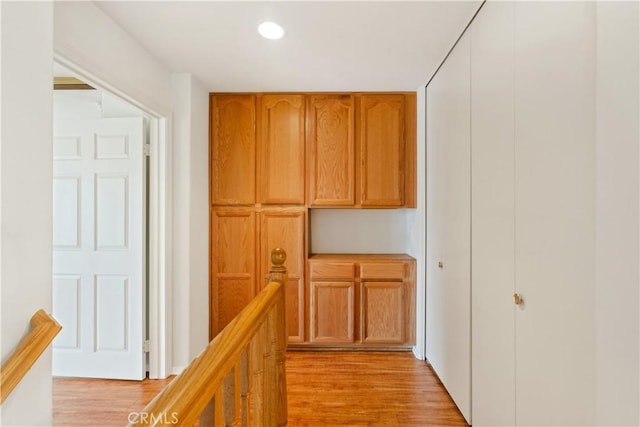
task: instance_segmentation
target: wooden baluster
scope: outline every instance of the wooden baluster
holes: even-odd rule
[[[288,422],[287,387],[286,386],[286,366],[285,366],[287,342],[286,314],[285,305],[285,287],[283,286],[280,291],[282,296],[276,307],[276,347],[275,351],[276,355],[276,393],[277,398],[276,403],[276,426],[287,426]]]
[[[267,339],[265,351],[266,356],[265,359],[265,366],[267,369],[266,383],[267,387],[265,391],[265,407],[267,410],[265,414],[265,418],[270,426],[275,426],[275,411],[277,394],[276,379],[276,360],[275,353],[276,333],[275,335],[276,324],[275,313],[272,307],[268,314],[267,323]]]
[[[223,384],[223,406],[224,422],[226,427],[232,427],[236,426],[236,400],[235,396],[236,392],[236,387],[235,374],[236,370],[235,367],[227,374]]]
[[[263,404],[262,407],[263,410],[262,415],[266,425],[272,425],[272,418],[270,415],[272,406],[271,405],[272,367],[272,359],[270,333],[269,321],[267,320],[262,329],[262,350],[263,360],[262,364],[263,368],[263,382],[261,391]]]
[[[200,413],[198,427],[211,427],[215,426],[215,397],[209,401],[209,402],[202,413]]]
[[[249,420],[249,358],[249,350],[250,349],[246,348],[243,353],[240,360],[240,385],[241,401],[240,405],[241,413],[241,426],[245,427],[248,426]]]
[[[252,356],[253,382],[253,423],[254,427],[262,427],[264,418],[263,415],[264,407],[264,356],[263,351],[264,333],[265,325],[261,325],[251,343]]]
[[[214,397],[214,426],[224,426],[224,417],[223,396],[223,392],[222,388],[223,387],[219,388]]]
[[[241,367],[240,363],[242,356],[240,354],[238,361],[233,370],[235,387],[234,390],[234,426],[240,426],[242,421],[241,413],[242,411],[242,403],[241,398],[242,389],[241,380]]]
[[[286,260],[286,252],[280,248],[275,248],[271,254],[272,265],[267,277],[267,283],[276,282],[281,284],[279,299],[269,315],[269,325],[270,331],[269,335],[272,358],[271,370],[269,380],[271,387],[269,395],[270,421],[277,426],[286,426],[288,422],[286,386],[285,359],[285,354],[287,343],[286,310],[286,289],[288,285],[288,274],[284,264]]]

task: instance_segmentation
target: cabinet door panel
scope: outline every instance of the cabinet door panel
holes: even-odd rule
[[[271,265],[270,256],[272,249],[277,247],[282,248],[286,251],[287,255],[285,266],[288,272],[289,280],[287,286],[287,298],[286,302],[287,324],[290,342],[304,342],[304,263],[306,256],[305,246],[306,212],[305,208],[287,208],[285,209],[268,209],[260,212],[260,277],[259,288],[263,288],[266,283],[265,279]]]
[[[286,291],[286,322],[288,334],[288,342],[295,343],[300,343],[305,341],[304,332],[305,321],[304,310],[304,278],[289,278]]]
[[[265,94],[258,97],[258,155],[259,199],[261,203],[270,204],[305,204],[305,99],[303,95]]]
[[[255,272],[256,240],[256,224],[254,212],[250,209],[213,209],[211,216],[211,280],[212,288],[210,293],[211,303],[211,314],[210,337],[215,336],[256,294]]]
[[[362,284],[363,312],[363,341],[366,343],[391,343],[398,344],[404,342],[404,313],[405,307],[403,303],[403,282],[366,282]]]
[[[312,262],[309,267],[311,279],[348,279],[352,280],[355,279],[355,264],[352,262]]]
[[[318,95],[309,97],[307,113],[308,121],[308,137],[309,153],[308,157],[309,195],[309,204],[313,206],[353,206],[355,202],[354,194],[355,190],[355,148],[354,99],[353,95]]]
[[[388,262],[384,263],[376,262],[365,262],[360,264],[360,275],[361,279],[375,279],[398,280],[403,280],[406,276],[406,264],[402,262]]]
[[[211,141],[211,171],[210,182],[212,203],[220,205],[249,204],[255,204],[255,95],[212,95],[210,99]]]
[[[311,309],[311,342],[348,343],[354,342],[355,320],[355,282],[311,282],[311,299],[310,303]]]
[[[219,274],[216,280],[217,297],[215,300],[215,310],[217,329],[215,334],[219,333],[234,317],[238,315],[255,296],[253,286],[253,278],[246,274],[247,278],[235,277],[227,278]]]
[[[405,97],[401,94],[373,94],[360,96],[358,123],[361,163],[360,183],[361,189],[361,205],[372,207],[397,207],[403,205],[404,197],[404,140],[405,118]]]

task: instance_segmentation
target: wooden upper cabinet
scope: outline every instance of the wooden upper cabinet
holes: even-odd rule
[[[263,94],[258,96],[258,132],[257,137],[259,202],[266,204],[297,204],[304,205],[305,201],[305,99],[304,95],[292,94]]]
[[[309,206],[353,206],[355,202],[355,104],[353,95],[313,95],[308,97],[307,106],[307,141],[309,149],[307,171],[309,190]]]
[[[359,98],[358,120],[360,165],[360,205],[368,207],[400,207],[404,205],[405,171],[405,94],[361,94]]]
[[[255,95],[210,95],[210,104],[211,147],[210,154],[211,171],[210,176],[211,203],[215,205],[245,205],[254,204],[256,200],[255,177],[255,154],[256,134]]]
[[[416,95],[411,93],[269,94],[210,94],[211,173],[210,177],[211,203],[218,206],[263,204],[270,205],[304,205],[316,207],[340,207],[391,208],[416,206]]]

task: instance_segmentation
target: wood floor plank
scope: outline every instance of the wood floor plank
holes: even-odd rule
[[[107,427],[114,426],[122,427],[127,425],[129,413],[138,412],[162,390],[174,377],[162,380],[125,381],[115,380],[69,378],[53,378],[53,425],[58,426],[71,426],[90,425]]]
[[[411,353],[373,352],[362,353],[356,352],[289,352],[287,356],[287,374],[289,413],[289,426],[467,426],[463,417],[433,372],[425,362],[415,359]]]
[[[364,426],[467,426],[463,418],[429,366],[423,361],[416,360],[411,353],[383,352],[318,352],[295,351],[287,353],[287,374],[289,427]],[[96,425],[103,426],[125,426],[130,413],[140,411],[172,379],[162,380],[126,381],[55,378],[53,382],[53,419],[56,426]]]

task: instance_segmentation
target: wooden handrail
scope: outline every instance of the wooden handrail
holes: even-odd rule
[[[271,257],[273,265],[267,279],[268,284],[208,345],[191,363],[182,374],[175,379],[140,412],[130,425],[193,425],[198,421],[200,426],[209,425],[232,425],[287,426],[286,382],[284,365],[286,344],[285,311],[285,288],[287,274],[283,264],[287,256],[282,249],[274,249]]]
[[[31,328],[28,334],[23,338],[14,351],[1,366],[0,371],[0,404],[4,403],[5,400],[22,379],[53,340],[62,328],[58,322],[50,315],[40,308],[31,318],[30,322]]]

